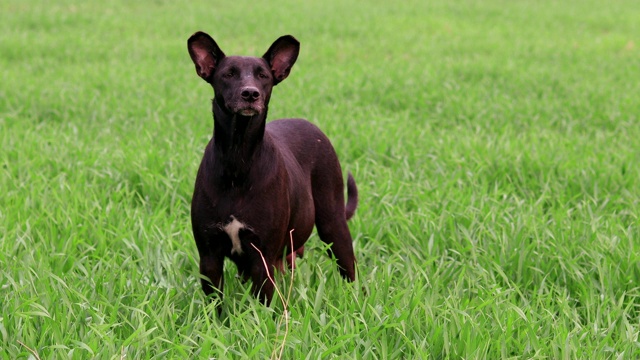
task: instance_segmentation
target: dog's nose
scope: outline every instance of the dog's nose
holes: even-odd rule
[[[242,89],[241,93],[241,97],[246,101],[253,101],[257,100],[260,96],[260,93],[258,89],[254,87],[246,87]]]

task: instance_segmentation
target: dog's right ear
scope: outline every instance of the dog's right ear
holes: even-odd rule
[[[199,31],[192,35],[188,40],[188,50],[192,60],[195,65],[197,74],[202,78],[208,82],[211,82],[214,69],[220,61],[225,55],[213,39],[208,34]]]

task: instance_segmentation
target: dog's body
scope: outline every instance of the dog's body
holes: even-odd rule
[[[213,100],[214,134],[206,149],[197,175],[191,210],[193,232],[200,256],[200,271],[203,276],[202,286],[205,293],[222,292],[224,257],[229,257],[237,265],[239,273],[246,279],[250,277],[253,282],[253,293],[267,303],[272,299],[274,284],[267,280],[274,267],[282,269],[282,258],[285,253],[292,266],[296,254],[302,256],[304,244],[310,235],[315,224],[321,239],[332,246],[330,251],[336,257],[341,274],[350,281],[355,280],[355,261],[351,237],[346,221],[355,211],[357,204],[357,188],[350,174],[347,182],[348,202],[345,210],[342,173],[337,156],[328,138],[314,125],[302,119],[285,119],[266,123],[267,110],[272,87],[286,78],[298,55],[299,43],[292,36],[284,36],[275,41],[262,58],[226,56],[209,35],[198,31],[188,41],[188,48],[198,74],[213,86],[215,96]]]

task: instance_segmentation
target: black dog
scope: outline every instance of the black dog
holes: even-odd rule
[[[291,36],[283,36],[276,40],[262,58],[252,57],[226,56],[208,34],[199,31],[188,39],[188,49],[199,76],[212,85],[215,95],[213,102],[214,134],[206,148],[196,179],[191,212],[193,231],[200,257],[200,271],[203,276],[202,287],[207,296],[216,290],[221,297],[223,285],[223,262],[225,256],[233,260],[244,279],[251,278],[253,282],[252,292],[264,302],[269,303],[273,297],[274,286],[268,279],[274,268],[283,269],[283,256],[287,253],[287,260],[292,267],[295,255],[302,256],[304,244],[310,235],[315,222],[321,240],[330,245],[329,253],[335,255],[342,276],[350,281],[355,280],[355,259],[352,246],[352,239],[346,222],[353,214],[357,206],[357,189],[353,177],[349,174],[347,183],[348,201],[345,209],[342,171],[335,151],[327,137],[314,125],[303,119],[283,119],[266,124],[267,110],[272,88],[287,77],[298,56],[299,42]]]

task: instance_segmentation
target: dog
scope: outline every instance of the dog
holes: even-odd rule
[[[262,57],[226,56],[211,36],[203,32],[197,32],[188,39],[188,50],[198,75],[212,86],[214,91],[212,106],[214,125],[213,136],[206,147],[196,178],[191,207],[192,230],[200,258],[201,285],[204,293],[222,298],[224,257],[229,257],[236,265],[240,276],[245,280],[252,279],[252,294],[268,306],[273,296],[274,288],[272,273],[274,269],[282,269],[285,256],[290,267],[294,265],[296,256],[302,257],[305,243],[309,237],[315,224],[321,241],[330,244],[329,255],[335,256],[341,276],[349,281],[355,281],[356,263],[347,220],[353,216],[358,202],[358,193],[354,177],[349,173],[347,180],[347,202],[345,206],[343,175],[337,155],[328,138],[314,124],[302,119],[283,119],[266,123],[268,106],[273,87],[287,78],[298,56],[300,44],[293,36],[288,35],[278,38]]]

